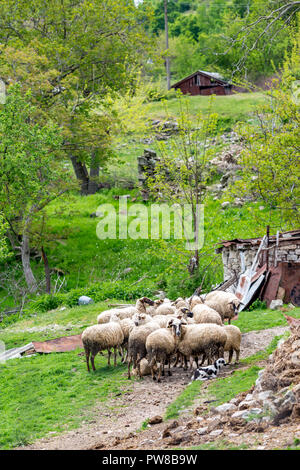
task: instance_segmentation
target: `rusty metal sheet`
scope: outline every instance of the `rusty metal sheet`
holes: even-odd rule
[[[268,272],[268,280],[265,286],[264,291],[262,295],[262,300],[267,302],[267,306],[268,308],[272,300],[276,299],[278,288],[279,287],[282,274],[282,263],[278,263],[277,267],[270,267],[269,271]]]
[[[78,348],[84,348],[81,339],[81,334],[78,335],[75,335],[64,337],[57,338],[52,340],[48,340],[43,342],[38,342],[34,341],[32,342],[36,352],[40,353],[63,352],[72,351]]]

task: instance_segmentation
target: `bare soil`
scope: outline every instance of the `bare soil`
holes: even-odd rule
[[[159,449],[176,447],[176,440],[163,437],[163,432],[170,422],[163,422],[141,429],[142,424],[148,419],[155,416],[163,416],[168,405],[174,401],[190,381],[191,372],[173,368],[171,377],[166,376],[159,385],[148,376],[136,381],[132,382],[126,391],[118,397],[112,398],[109,403],[97,405],[93,411],[93,421],[83,422],[80,428],[57,435],[49,435],[32,444],[18,449],[36,449],[43,450],[58,449],[62,450],[71,449],[77,450],[82,449]],[[292,430],[290,425],[268,428],[266,434],[260,430],[245,432],[245,429],[223,429],[222,434],[217,438],[206,435],[200,436],[196,433],[189,433],[194,437],[185,442],[180,444],[180,448],[210,442],[215,442],[219,439],[224,440],[234,446],[245,444],[250,448],[260,448],[269,449],[293,444],[292,436],[300,437],[300,424],[294,423]],[[277,327],[269,329],[242,334],[241,359],[250,356],[266,348],[274,337],[284,333],[289,327]],[[189,409],[184,410],[175,424],[178,432],[187,426],[192,428],[201,421],[201,416],[196,417],[192,414],[196,404]],[[233,372],[236,368],[245,367],[245,365],[230,365],[221,375],[227,375]]]

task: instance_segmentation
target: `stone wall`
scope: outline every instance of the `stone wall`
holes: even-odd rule
[[[222,247],[222,258],[224,270],[224,280],[228,279],[236,274],[240,274],[242,270],[241,256],[241,252],[244,252],[245,269],[250,268],[253,262],[258,249],[259,245],[253,245],[233,244],[228,247]],[[277,249],[277,262],[293,262],[300,263],[300,242],[299,240],[292,242],[285,241],[281,243]],[[269,265],[275,265],[274,251],[273,249],[269,251]],[[263,258],[264,254],[262,254]]]

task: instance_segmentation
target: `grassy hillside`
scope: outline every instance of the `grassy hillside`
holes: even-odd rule
[[[104,300],[112,297],[123,299],[151,293],[158,289],[164,289],[169,296],[188,295],[200,284],[197,277],[190,279],[185,264],[181,264],[180,245],[172,239],[163,244],[158,240],[143,239],[133,240],[98,240],[96,233],[98,219],[89,216],[102,204],[112,204],[118,212],[118,196],[128,195],[128,205],[141,201],[138,189],[126,189],[126,182],[131,181],[133,185],[137,185],[137,156],[142,154],[144,148],[156,148],[155,139],[152,144],[143,144],[141,132],[133,124],[131,133],[121,135],[115,144],[118,159],[111,162],[103,179],[109,180],[114,188],[102,190],[95,195],[84,197],[74,194],[57,200],[48,207],[48,239],[44,244],[50,267],[63,271],[65,280],[61,292],[67,292],[73,289],[81,289],[82,294],[86,293],[88,286],[97,284],[97,292],[103,292],[95,300]],[[221,202],[209,196],[205,209],[205,241],[201,263],[203,269],[214,254],[214,245],[223,239],[264,235],[266,223],[279,227],[279,219],[276,213],[265,209],[261,210],[260,203],[246,203],[241,207],[231,206],[225,210],[221,209]],[[255,107],[265,99],[262,94],[255,93],[214,97],[213,108],[220,116],[218,134],[223,133],[224,129],[232,129],[236,122],[252,119]],[[178,99],[172,99],[166,102],[155,102],[144,104],[140,114],[149,119],[166,119],[179,117],[180,104]],[[207,275],[204,287],[209,289],[211,285],[222,280],[222,263],[219,255]],[[201,111],[206,112],[210,104],[210,97],[198,96],[189,99],[189,109],[192,116]],[[38,277],[43,278],[43,263],[37,258],[32,261],[33,270]],[[4,309],[13,306],[9,297],[0,307]],[[135,104],[131,103],[129,108],[133,114]],[[150,219],[150,201],[148,206],[148,219]],[[6,293],[0,291],[0,296],[4,297]],[[57,307],[62,302],[52,305]]]
[[[81,350],[70,352],[30,356],[26,358],[9,360],[4,364],[0,364],[0,382],[6,386],[1,387],[0,402],[0,448],[4,449],[27,444],[50,433],[56,434],[79,426],[83,421],[87,423],[96,419],[91,410],[97,404],[108,404],[111,399],[131,389],[132,385],[126,378],[126,366],[121,365],[119,360],[117,368],[106,366],[106,357],[97,355],[95,362],[97,372],[89,374],[86,369],[85,359]],[[60,336],[80,333],[87,326],[95,322],[97,314],[106,308],[112,300],[92,305],[62,310],[57,310],[37,314],[21,321],[10,327],[0,331],[0,341],[6,343],[6,349],[24,345],[31,341],[42,341]],[[242,312],[235,323],[243,332],[288,324],[280,311],[265,311]],[[222,403],[235,394],[250,387],[255,380],[258,369],[253,359],[249,372],[236,373],[227,379],[220,379],[218,403]],[[199,394],[200,382],[195,382],[184,390],[167,409],[166,416],[171,417],[177,416],[178,410],[189,406]],[[256,356],[255,360],[260,360],[272,351],[269,349]],[[288,313],[293,316],[300,318],[300,308]],[[211,393],[215,394],[219,381],[213,383]]]

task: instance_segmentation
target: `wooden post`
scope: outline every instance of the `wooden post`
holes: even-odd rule
[[[269,243],[270,228],[269,224],[267,227],[266,240],[266,246],[267,244],[266,249],[267,247],[266,254],[266,265],[267,271],[268,273],[269,267],[269,249],[268,251]]]

